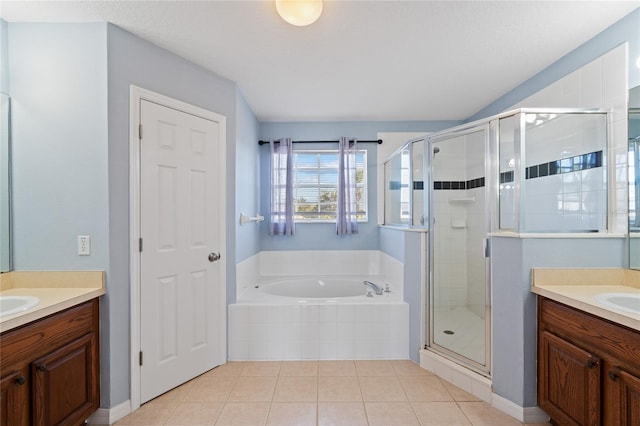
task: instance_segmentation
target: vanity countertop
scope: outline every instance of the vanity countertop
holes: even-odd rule
[[[533,268],[532,273],[532,292],[539,295],[636,330],[640,331],[640,314],[632,313],[608,306],[596,300],[595,296],[606,293],[640,294],[640,271],[620,269],[577,269]]]
[[[11,315],[0,317],[0,333],[20,326],[82,303],[105,294],[104,277],[104,271],[13,271],[6,273],[0,274],[0,296],[34,296],[40,299],[38,304],[34,307],[25,311]]]

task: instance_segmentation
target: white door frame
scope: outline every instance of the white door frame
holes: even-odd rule
[[[130,162],[129,179],[130,205],[129,209],[130,225],[130,307],[131,385],[130,390],[131,410],[133,411],[140,407],[140,367],[139,363],[140,343],[140,289],[141,285],[140,274],[140,257],[138,237],[140,233],[140,145],[138,124],[140,123],[140,101],[145,100],[183,112],[220,123],[219,165],[217,178],[220,183],[219,192],[220,199],[218,205],[221,223],[220,230],[220,246],[222,251],[219,281],[221,286],[219,312],[220,360],[226,360],[226,252],[226,200],[226,117],[163,95],[132,85],[130,85],[130,130],[129,134],[130,144]]]

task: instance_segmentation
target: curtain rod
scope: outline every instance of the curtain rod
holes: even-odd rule
[[[337,140],[321,140],[317,141],[292,141],[292,143],[339,143],[339,141]],[[384,140],[380,139],[376,139],[378,140],[357,140],[357,143],[373,143],[382,144]],[[269,144],[269,141],[258,140],[258,145]],[[279,143],[279,141],[274,141],[274,143]],[[355,142],[352,140],[348,141],[351,142]]]

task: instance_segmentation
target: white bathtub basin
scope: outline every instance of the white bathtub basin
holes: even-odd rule
[[[640,315],[640,293],[602,293],[593,297],[598,302],[606,306],[626,312]]]
[[[25,311],[35,306],[39,303],[39,298],[31,296],[0,296],[0,317],[5,316],[12,315],[20,312]]]

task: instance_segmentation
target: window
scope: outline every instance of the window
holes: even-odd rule
[[[335,222],[337,205],[338,171],[338,150],[300,150],[293,153],[293,188],[294,220],[299,223],[328,222]],[[357,216],[359,222],[367,222],[367,172],[366,150],[357,150],[356,154]],[[272,171],[284,173],[284,170]],[[280,190],[285,191],[283,186]]]

